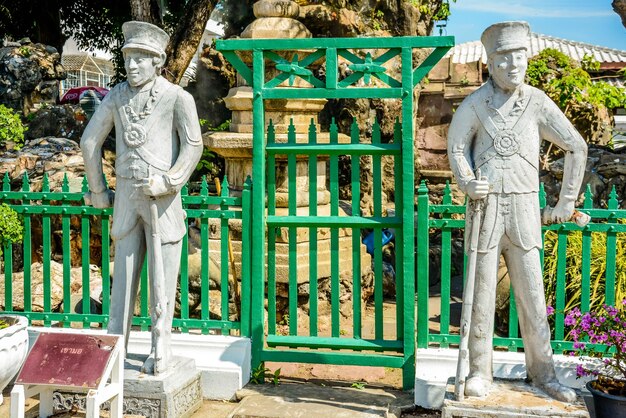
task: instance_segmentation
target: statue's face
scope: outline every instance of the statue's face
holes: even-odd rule
[[[161,58],[149,52],[137,49],[130,49],[125,51],[124,50],[125,67],[129,84],[133,87],[139,87],[156,78]]]
[[[527,57],[525,49],[518,49],[514,50],[497,53],[490,57],[488,65],[490,74],[496,85],[504,90],[513,90],[523,84],[527,68]]]

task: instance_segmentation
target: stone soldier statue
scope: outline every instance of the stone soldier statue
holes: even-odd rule
[[[483,220],[479,228],[474,295],[469,332],[469,374],[465,387],[465,396],[483,396],[488,393],[492,380],[492,345],[497,274],[500,255],[504,256],[514,290],[525,351],[528,381],[555,399],[571,402],[576,398],[575,392],[557,382],[552,355],[539,251],[542,245],[538,178],[540,143],[543,138],[560,147],[566,153],[562,186],[557,204],[550,213],[551,222],[565,222],[571,218],[584,173],[587,149],[586,143],[556,105],[542,91],[524,84],[528,54],[530,29],[526,22],[503,22],[488,27],[480,37],[487,54],[490,79],[461,103],[452,120],[448,135],[448,154],[451,167],[460,188],[474,201],[483,200]],[[471,204],[466,217],[466,231],[471,231],[472,209]]]
[[[92,205],[98,208],[110,207],[114,195],[107,187],[103,179],[101,147],[110,130],[115,126],[116,140],[116,194],[111,234],[115,242],[115,259],[108,333],[123,334],[127,345],[142,266],[146,251],[148,256],[150,283],[150,308],[152,324],[152,350],[143,367],[145,372],[157,374],[166,370],[171,353],[170,345],[171,329],[183,238],[186,231],[185,213],[182,207],[180,191],[197,165],[202,153],[202,139],[194,100],[190,94],[159,75],[166,57],[165,48],[170,37],[162,30],[148,22],[125,22],[122,27],[125,38],[123,49],[127,81],[116,85],[104,99],[87,126],[81,140]]]

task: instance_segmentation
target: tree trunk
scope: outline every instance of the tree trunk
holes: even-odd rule
[[[161,26],[161,19],[159,6],[157,0],[130,0],[131,14],[131,20],[148,22],[156,25]]]
[[[614,10],[621,18],[623,26],[626,28],[626,0],[613,0],[612,5],[612,6]]]
[[[207,22],[218,0],[189,0],[186,5],[186,10],[170,39],[170,41],[166,49],[167,59],[165,65],[165,77],[170,81],[176,84],[180,81],[191,60],[196,52]]]
[[[35,28],[36,35],[33,41],[52,46],[56,48],[59,53],[62,53],[63,46],[67,38],[61,31],[61,25],[60,6],[58,1],[54,1],[46,7],[34,8],[33,10],[34,14]]]

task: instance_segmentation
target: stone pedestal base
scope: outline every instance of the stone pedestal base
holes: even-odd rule
[[[494,380],[490,393],[485,398],[466,397],[464,401],[456,401],[454,397],[454,378],[451,378],[448,382],[442,413],[442,418],[462,417],[480,418],[487,417],[493,418],[524,417],[572,417],[589,418],[589,413],[581,396],[575,404],[562,403],[549,397],[541,391],[521,380]]]
[[[141,373],[141,367],[147,356],[129,354],[125,362],[124,379],[124,414],[141,415],[150,418],[171,418],[188,417],[200,407],[202,402],[201,373],[197,370],[193,359],[181,357],[174,357],[168,373],[157,377]]]

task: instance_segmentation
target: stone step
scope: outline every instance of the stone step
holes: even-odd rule
[[[412,394],[388,389],[366,388],[361,389],[343,385],[327,385],[323,386],[311,383],[284,382],[277,385],[268,384],[260,385],[249,385],[237,393],[237,398],[241,400],[238,405],[229,416],[229,418],[293,418],[322,417],[345,418],[367,418],[382,417],[399,418],[404,410],[412,408],[413,404]]]

